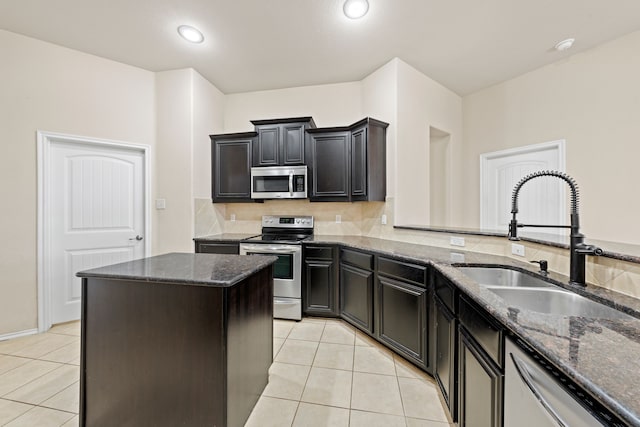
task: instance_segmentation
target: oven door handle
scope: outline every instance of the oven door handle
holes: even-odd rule
[[[290,171],[289,176],[289,190],[291,197],[293,194],[293,179],[294,175],[293,171]]]
[[[302,249],[297,247],[293,248],[286,248],[264,245],[258,245],[248,246],[242,245],[240,249],[248,251],[254,251],[262,253],[268,252],[281,253],[293,254]]]

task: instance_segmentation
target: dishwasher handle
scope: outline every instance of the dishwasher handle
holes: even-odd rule
[[[528,387],[538,400],[542,406],[559,425],[563,427],[569,427],[562,419],[555,409],[553,407],[545,396],[544,391],[536,386],[536,381],[531,375],[528,369],[529,364],[515,355],[516,354],[510,353],[511,357],[517,372],[522,380]]]

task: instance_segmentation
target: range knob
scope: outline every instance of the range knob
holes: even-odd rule
[[[298,224],[302,221],[298,218],[295,220],[296,224]]]

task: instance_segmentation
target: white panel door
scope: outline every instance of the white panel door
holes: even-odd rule
[[[512,194],[515,185],[528,174],[543,170],[554,170],[564,172],[565,168],[564,151],[564,141],[555,141],[548,143],[531,145],[503,151],[481,154],[481,228],[491,230],[508,231],[508,226],[511,218]],[[542,177],[526,182],[521,189],[518,198],[519,211],[517,218],[519,223],[530,224],[563,225],[568,223],[566,209],[569,202],[566,196],[566,182],[555,177]],[[541,229],[530,228],[526,231],[550,234],[565,234],[561,229],[545,228]]]
[[[51,146],[51,178],[50,206],[51,246],[50,250],[51,320],[53,324],[80,319],[81,280],[75,276],[78,271],[139,258],[145,255],[144,174],[144,154],[140,151],[102,145],[81,144],[70,142],[53,142]]]

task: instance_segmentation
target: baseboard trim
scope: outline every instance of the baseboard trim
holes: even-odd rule
[[[0,341],[2,341],[20,337],[24,336],[33,335],[38,333],[38,329],[36,328],[32,328],[34,329],[30,329],[17,332],[0,335]]]

